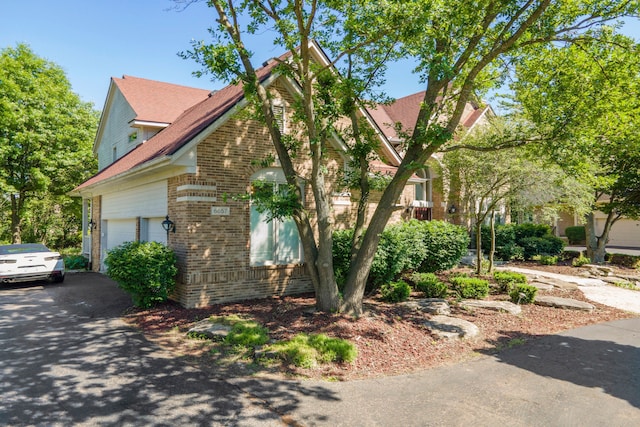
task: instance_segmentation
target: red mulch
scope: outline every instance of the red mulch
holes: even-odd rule
[[[313,369],[301,369],[293,367],[275,367],[267,371],[272,375],[299,375],[312,378],[331,378],[345,380],[402,374],[466,360],[480,353],[491,353],[514,344],[581,326],[637,316],[633,314],[586,300],[579,290],[568,291],[554,290],[539,293],[547,295],[555,295],[589,302],[597,307],[592,313],[530,305],[522,305],[522,314],[518,316],[481,309],[471,311],[459,308],[451,301],[452,316],[471,321],[479,327],[482,337],[471,340],[445,340],[436,338],[422,325],[430,315],[408,309],[398,304],[388,304],[372,297],[365,300],[366,314],[358,319],[338,314],[315,313],[313,295],[274,298],[219,305],[198,309],[186,309],[170,302],[149,310],[134,310],[126,316],[127,321],[139,327],[148,337],[173,351],[188,357],[199,363],[218,369],[225,364],[220,352],[210,351],[214,345],[208,341],[193,340],[186,337],[185,333],[194,322],[215,315],[234,314],[253,318],[269,329],[271,338],[278,340],[289,338],[298,333],[325,333],[330,336],[346,339],[355,344],[358,350],[357,360],[351,364],[329,365]],[[234,368],[234,374],[254,372],[257,368],[249,362],[237,360],[224,366]],[[532,267],[559,272],[577,274],[574,267],[539,267],[528,264],[523,267]],[[507,295],[491,295],[489,299],[508,299]]]

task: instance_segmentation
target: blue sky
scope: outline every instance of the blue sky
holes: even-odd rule
[[[75,91],[83,100],[93,102],[98,110],[102,108],[111,76],[120,77],[124,74],[201,88],[218,89],[224,85],[220,82],[212,82],[209,76],[198,78],[192,76],[192,72],[200,68],[194,61],[181,59],[176,53],[189,49],[191,40],[210,40],[207,30],[214,22],[214,11],[202,3],[194,4],[182,11],[171,10],[175,3],[165,0],[4,0],[0,17],[0,48],[12,47],[21,42],[28,44],[37,55],[55,63],[64,69]],[[410,66],[399,64],[390,70],[388,82],[384,89],[390,96],[401,97],[421,90],[416,77],[411,74]],[[266,40],[264,44],[252,46],[257,58],[261,61],[283,53]],[[636,22],[632,25],[625,26],[624,32],[640,40],[640,25]]]

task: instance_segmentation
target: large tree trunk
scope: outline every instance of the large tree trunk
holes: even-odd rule
[[[18,244],[22,243],[21,236],[21,229],[22,219],[21,215],[23,204],[23,196],[19,194],[11,194],[10,198],[11,200],[11,238],[13,244]]]
[[[586,230],[586,248],[587,256],[591,261],[593,263],[600,264],[605,262],[606,252],[606,245],[608,241],[608,236],[612,226],[618,218],[613,212],[609,213],[606,218],[602,233],[599,237],[596,231],[595,216],[593,212],[589,212],[586,216],[585,232]]]

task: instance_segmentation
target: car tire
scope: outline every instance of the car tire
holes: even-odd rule
[[[64,281],[65,275],[63,275],[61,276],[54,277],[50,280],[54,283],[62,283]]]

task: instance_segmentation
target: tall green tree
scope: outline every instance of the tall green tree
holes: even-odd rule
[[[542,207],[556,208],[561,205],[584,206],[589,196],[586,188],[571,181],[559,166],[540,156],[527,145],[497,150],[492,149],[497,146],[509,144],[509,141],[533,141],[537,136],[528,136],[522,131],[533,132],[532,126],[520,126],[516,118],[495,118],[485,125],[464,137],[459,146],[466,148],[453,150],[445,153],[442,160],[442,168],[443,176],[458,193],[448,199],[457,199],[462,212],[466,215],[475,232],[477,255],[477,274],[481,274],[483,251],[490,248],[482,248],[482,226],[488,219],[491,226],[491,247],[489,251],[489,273],[493,266],[493,254],[495,250],[494,217],[495,212],[502,209],[507,213],[514,205],[521,209],[538,209]]]
[[[343,310],[360,314],[366,282],[381,234],[408,179],[436,152],[456,145],[455,134],[467,103],[477,93],[498,85],[509,72],[508,60],[527,47],[548,44],[560,38],[571,40],[582,36],[586,29],[618,17],[637,13],[638,1],[599,0],[554,1],[550,0],[497,2],[492,0],[468,1],[412,0],[399,2],[358,0],[325,2],[316,0],[258,1],[213,0],[206,3],[217,11],[217,25],[210,28],[214,43],[196,42],[186,56],[194,58],[208,71],[229,81],[241,82],[258,115],[266,124],[290,188],[297,188],[292,158],[299,149],[311,154],[313,165],[309,180],[312,188],[317,226],[313,226],[302,204],[301,193],[293,191],[298,200],[289,213],[296,222],[304,249],[307,268],[316,290],[316,307],[321,310]],[[374,146],[357,117],[357,107],[374,88],[385,65],[395,55],[415,58],[425,93],[416,125],[406,130],[409,135],[404,148],[404,158],[395,175],[383,191],[376,210],[367,223],[356,222],[363,232],[355,234],[350,268],[341,304],[333,275],[330,206],[325,184],[324,148],[335,131],[351,144],[351,153],[358,165],[363,194],[367,194],[367,163]],[[254,54],[247,49],[247,37],[261,37],[265,34],[274,34],[275,45],[290,53],[290,59],[281,64],[280,71],[292,77],[300,91],[296,103],[296,116],[307,138],[294,143],[281,135],[270,105],[269,93],[258,84]],[[327,68],[315,65],[308,44],[313,38],[327,49],[340,72],[339,78]],[[340,116],[351,118],[351,127],[340,130],[332,126]]]
[[[518,83],[513,85],[518,108],[540,127],[556,134],[556,138],[543,146],[540,155],[548,155],[584,184],[588,185],[592,192],[592,203],[585,217],[588,256],[595,262],[604,262],[606,247],[610,230],[618,220],[624,217],[640,219],[640,203],[638,187],[640,180],[640,47],[632,40],[605,29],[594,36],[566,46],[555,45],[533,52],[517,66]],[[606,215],[602,230],[596,230],[595,213],[598,209]]]
[[[9,228],[10,240],[15,243],[21,242],[30,201],[63,195],[96,171],[96,162],[92,153],[92,143],[97,125],[98,117],[91,104],[82,102],[72,90],[64,72],[60,67],[36,55],[27,45],[19,44],[14,48],[10,47],[0,51],[0,189],[2,198],[9,201]]]

